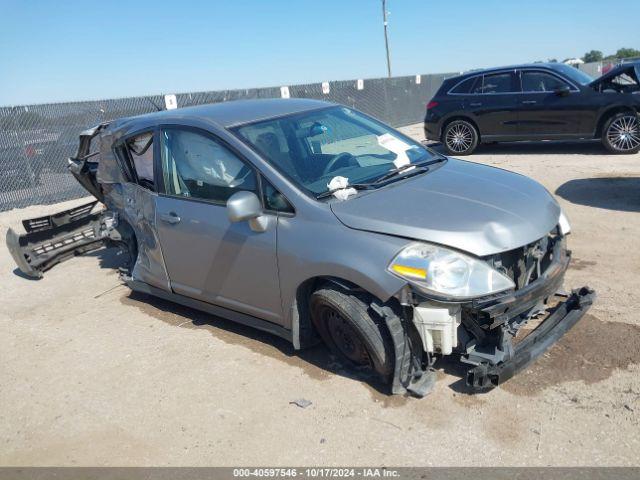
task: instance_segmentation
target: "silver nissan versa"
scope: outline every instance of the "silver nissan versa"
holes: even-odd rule
[[[442,156],[372,118],[347,107],[315,100],[277,99],[228,102],[154,113],[105,123],[81,133],[78,154],[69,160],[69,170],[98,201],[53,215],[24,221],[25,233],[7,232],[7,245],[22,272],[34,278],[61,260],[98,248],[114,246],[124,251],[129,262],[121,268],[122,278],[131,289],[167,299],[273,333],[291,341],[297,350],[323,341],[348,365],[369,367],[388,383],[392,392],[424,396],[434,386],[434,361],[446,355],[468,364],[467,383],[475,390],[489,389],[513,376],[538,357],[580,319],[594,299],[594,292],[584,286],[565,294],[561,284],[571,256],[565,245],[571,227],[557,202],[541,185],[519,174]]]

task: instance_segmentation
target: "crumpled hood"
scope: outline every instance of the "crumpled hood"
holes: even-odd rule
[[[631,71],[634,71],[639,81],[640,79],[640,62],[632,62],[620,64],[616,66],[610,70],[606,73],[598,77],[592,81],[589,85],[594,86],[600,83],[605,80],[612,78],[622,73],[634,73]]]
[[[430,172],[405,181],[400,181],[370,192],[366,192],[342,202],[332,202],[331,209],[341,222],[351,228],[398,236],[435,243],[456,248],[480,256],[488,255],[510,250],[530,243],[543,237],[559,223],[560,207],[556,201],[542,185],[524,176],[499,169],[454,159],[449,159],[446,164]]]

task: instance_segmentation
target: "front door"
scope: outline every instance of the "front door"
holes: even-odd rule
[[[218,139],[206,132],[187,128],[170,127],[160,130],[160,152],[163,190],[157,199],[157,222],[160,240],[171,287],[174,292],[277,323],[282,323],[282,315],[276,254],[276,222],[271,222],[267,231],[257,233],[251,230],[247,222],[231,223],[227,217],[226,200],[237,191],[252,191],[258,194],[258,177],[254,168],[241,159]]]
[[[559,138],[575,136],[583,131],[588,120],[589,108],[581,98],[581,92],[574,86],[555,75],[538,70],[526,70],[521,72],[522,95],[520,95],[520,102],[518,120],[518,134],[524,137],[539,138]],[[562,89],[566,90],[561,94],[557,93]]]
[[[465,96],[464,109],[472,113],[478,125],[481,137],[509,137],[516,134],[517,106],[515,93],[517,88],[516,78],[513,71],[485,74],[476,82],[470,95]]]

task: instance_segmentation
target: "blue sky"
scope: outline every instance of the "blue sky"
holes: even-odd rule
[[[331,80],[386,76],[380,0],[256,0],[164,1],[158,0],[70,1],[0,0],[0,105],[11,105],[133,96],[137,95],[280,85]],[[607,2],[587,0],[538,0],[534,2],[485,0],[388,0],[389,26],[393,75],[436,73],[530,61],[579,56],[594,48],[610,54],[620,47],[640,48],[640,0],[619,0],[607,8]]]

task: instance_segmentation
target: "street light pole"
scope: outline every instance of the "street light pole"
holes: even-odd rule
[[[384,29],[385,45],[386,53],[387,67],[388,77],[392,76],[391,70],[390,57],[388,38],[387,23],[388,25],[387,19],[386,0],[382,0],[383,20]]]

